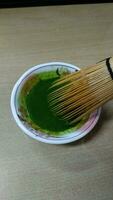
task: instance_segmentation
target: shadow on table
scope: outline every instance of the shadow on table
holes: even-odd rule
[[[32,150],[35,154],[37,157],[37,152],[40,152],[40,160],[45,163],[52,169],[63,171],[68,172],[66,171],[72,172],[81,173],[88,170],[88,169],[93,170],[99,161],[100,157],[98,155],[98,146],[96,142],[102,134],[102,133],[104,129],[104,123],[108,123],[108,121],[112,119],[112,111],[111,113],[106,105],[102,110],[101,116],[100,119],[94,129],[88,134],[83,138],[79,140],[69,144],[61,145],[53,145],[41,143],[37,143],[37,141],[34,142],[34,140],[30,142],[30,143]],[[76,173],[74,176],[76,177]]]
[[[102,126],[105,122],[109,121],[110,118],[111,120],[111,114],[107,112],[107,108],[104,107],[102,110],[100,118],[98,122],[91,132],[86,135],[86,136],[79,140],[65,145],[68,146],[80,145],[84,143],[88,143],[89,142],[97,137],[99,137],[100,133],[101,134],[100,130]]]

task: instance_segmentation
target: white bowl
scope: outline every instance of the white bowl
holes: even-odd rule
[[[20,89],[22,86],[31,75],[39,73],[43,71],[47,71],[63,67],[67,68],[71,71],[80,70],[79,68],[71,64],[60,62],[51,62],[49,63],[41,64],[33,67],[26,71],[19,79],[14,86],[14,87],[11,94],[11,108],[13,116],[17,124],[23,131],[25,133],[31,137],[37,140],[45,143],[54,144],[64,144],[72,142],[77,140],[83,137],[91,131],[94,127],[98,121],[101,112],[101,108],[98,109],[90,115],[88,119],[82,126],[82,127],[77,130],[70,133],[55,137],[56,136],[51,136],[44,133],[45,132],[41,133],[40,131],[36,131],[22,120],[21,119],[18,115],[18,111],[17,98],[19,94],[20,90]]]

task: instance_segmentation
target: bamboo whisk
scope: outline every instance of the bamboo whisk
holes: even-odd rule
[[[70,124],[75,122],[79,119],[85,115],[89,114],[93,111],[107,102],[113,98],[113,58],[110,57],[100,62],[99,62],[95,65],[86,67],[79,71],[64,76],[55,82],[49,90],[48,100],[50,107],[50,108],[54,113],[56,115],[63,119],[68,121]]]

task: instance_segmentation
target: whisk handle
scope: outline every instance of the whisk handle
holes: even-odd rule
[[[113,58],[109,57],[110,58],[106,58],[106,65],[110,74],[112,79],[113,79],[113,71],[110,60],[113,59]]]
[[[107,57],[109,58],[105,58],[105,59],[98,62],[99,63],[105,61],[106,63],[107,68],[109,73],[110,73],[111,78],[113,79],[113,57]]]

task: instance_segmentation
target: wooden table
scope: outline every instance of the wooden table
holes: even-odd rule
[[[21,74],[29,68],[37,64],[53,61],[62,61],[74,64],[80,67],[95,63],[100,60],[113,54],[113,4],[100,4],[96,5],[78,5],[41,7],[4,9],[0,9],[0,103],[0,190],[0,199],[3,200],[113,200],[113,102],[110,102],[104,106],[101,117],[97,127],[86,137],[79,141],[72,144],[64,145],[51,145],[38,142],[25,135],[16,125],[13,119],[10,108],[10,95],[14,84]]]

